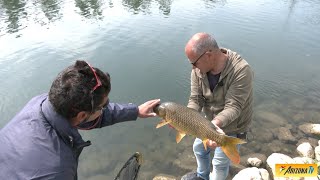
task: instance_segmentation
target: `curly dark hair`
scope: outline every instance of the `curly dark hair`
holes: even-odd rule
[[[101,70],[97,68],[93,68],[101,82],[102,86],[99,87],[92,92],[92,88],[93,89],[97,83],[94,73],[89,64],[85,61],[81,60],[77,60],[74,65],[68,67],[58,74],[56,78],[53,82],[49,92],[49,100],[57,112],[68,119],[75,117],[79,112],[84,111],[92,112],[94,110],[102,103],[104,97],[108,95],[111,90],[110,75],[101,71]],[[91,102],[93,97],[93,109]]]

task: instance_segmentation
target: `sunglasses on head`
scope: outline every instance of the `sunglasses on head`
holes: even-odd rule
[[[96,89],[101,86],[102,86],[102,84],[99,78],[96,73],[95,69],[87,62],[86,62],[89,67],[93,73],[96,81],[96,84],[91,91],[91,107],[92,105],[91,109],[91,113],[95,112],[94,109],[94,105],[93,94]]]

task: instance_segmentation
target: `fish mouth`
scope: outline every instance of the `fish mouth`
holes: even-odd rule
[[[158,116],[159,114],[160,104],[158,104],[153,108],[153,112],[155,112]]]

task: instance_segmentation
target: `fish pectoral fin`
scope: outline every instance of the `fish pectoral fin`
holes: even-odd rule
[[[171,121],[172,120],[165,121],[167,120],[163,120],[161,121],[157,124],[156,128],[159,128],[170,123]]]
[[[207,150],[207,143],[209,140],[210,139],[205,139],[202,141],[204,146],[205,150]]]
[[[177,131],[176,138],[176,142],[179,143],[186,134],[181,132]]]

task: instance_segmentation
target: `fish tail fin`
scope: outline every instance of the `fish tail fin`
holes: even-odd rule
[[[225,136],[225,143],[221,147],[223,151],[226,155],[233,163],[238,164],[240,163],[240,157],[239,153],[237,149],[237,144],[243,144],[247,142],[243,140],[238,138],[227,136]]]

